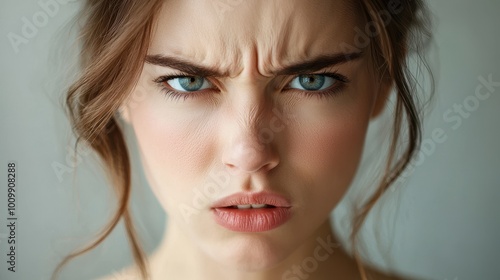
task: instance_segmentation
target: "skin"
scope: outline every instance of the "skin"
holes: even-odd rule
[[[329,218],[331,212],[343,197],[355,175],[362,154],[366,131],[371,120],[382,111],[390,88],[388,84],[381,84],[373,72],[368,49],[357,59],[320,70],[342,74],[350,80],[335,96],[306,96],[300,88],[285,90],[299,75],[273,75],[274,70],[323,55],[343,52],[342,42],[355,46],[355,27],[366,24],[347,0],[293,1],[286,0],[220,1],[178,1],[166,1],[159,17],[148,54],[175,57],[201,65],[214,67],[228,73],[228,77],[208,78],[209,87],[193,98],[175,100],[167,97],[160,87],[173,84],[153,82],[160,76],[179,74],[176,69],[146,63],[136,88],[121,109],[123,119],[134,130],[145,174],[155,195],[168,214],[168,223],[162,243],[149,259],[153,279],[300,279],[302,273],[312,279],[360,279],[355,262],[339,247],[311,272],[300,271],[283,278],[285,273],[313,255],[319,239],[336,241]],[[245,233],[229,231],[215,223],[209,206],[219,199],[238,192],[259,192],[265,190],[279,193],[291,199],[293,216],[288,222],[273,230],[259,233]],[[381,273],[368,269],[378,279],[387,279]],[[195,199],[200,193],[207,199]],[[135,273],[131,267],[126,273]]]

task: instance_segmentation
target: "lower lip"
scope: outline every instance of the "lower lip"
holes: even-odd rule
[[[246,209],[228,208],[214,208],[213,210],[216,222],[220,225],[230,230],[240,232],[261,232],[271,230],[280,226],[289,220],[291,216],[290,208],[284,207],[277,207],[273,208]]]

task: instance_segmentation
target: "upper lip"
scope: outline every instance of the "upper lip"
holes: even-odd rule
[[[220,208],[233,206],[237,205],[260,204],[264,204],[271,205],[277,207],[291,207],[289,200],[280,194],[268,192],[251,193],[239,192],[241,193],[236,193],[223,198],[215,202],[212,206],[212,208]]]

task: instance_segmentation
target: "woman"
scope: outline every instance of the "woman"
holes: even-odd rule
[[[100,237],[86,249],[68,256],[61,264],[95,247],[105,239],[123,216],[136,265],[106,279],[396,279],[363,264],[356,250],[356,235],[369,211],[401,173],[410,160],[420,141],[420,120],[411,78],[406,68],[406,59],[414,45],[414,35],[424,31],[425,6],[419,0],[325,0],[303,1],[278,0],[156,1],[108,1],[88,0],[84,8],[82,35],[82,75],[69,90],[67,102],[76,135],[99,154],[108,169],[120,203],[118,211]],[[372,196],[363,204],[353,223],[351,239],[354,250],[350,255],[340,247],[330,225],[330,213],[340,201],[356,175],[369,123],[387,107],[391,91],[395,96],[394,131],[386,169]],[[134,130],[148,182],[169,218],[163,241],[152,256],[146,256],[137,240],[128,206],[131,185],[128,148],[122,133],[123,128]],[[402,153],[397,152],[402,143],[407,143]]]

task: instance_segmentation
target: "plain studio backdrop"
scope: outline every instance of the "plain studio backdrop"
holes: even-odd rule
[[[420,279],[462,280],[469,279],[500,279],[500,218],[500,147],[500,85],[500,38],[498,33],[500,1],[438,0],[429,4],[434,16],[434,41],[429,47],[429,59],[437,81],[435,101],[427,110],[432,112],[425,119],[423,148],[411,169],[369,217],[363,236],[367,245],[367,259],[383,267],[389,267]],[[109,218],[115,205],[112,191],[94,155],[82,151],[74,162],[70,128],[61,105],[63,78],[72,75],[62,75],[54,70],[75,62],[67,59],[75,51],[69,46],[65,27],[80,5],[79,1],[58,1],[57,8],[47,12],[42,6],[50,0],[2,0],[0,11],[0,235],[0,279],[48,279],[57,262],[71,250],[88,243]],[[132,259],[121,223],[110,238],[95,250],[71,262],[64,269],[60,279],[83,280],[110,273],[130,264]],[[158,245],[165,225],[165,214],[146,184],[141,169],[134,165],[133,211],[146,251],[151,252]],[[9,237],[7,203],[7,164],[12,161],[17,165],[16,220],[16,273],[8,271]],[[349,213],[348,196],[332,215],[339,233],[344,236]],[[371,150],[376,150],[377,121],[370,129],[366,160],[370,161]],[[361,185],[375,171],[362,165],[359,173],[363,175],[354,184]],[[133,151],[133,158],[137,161],[137,151]]]

